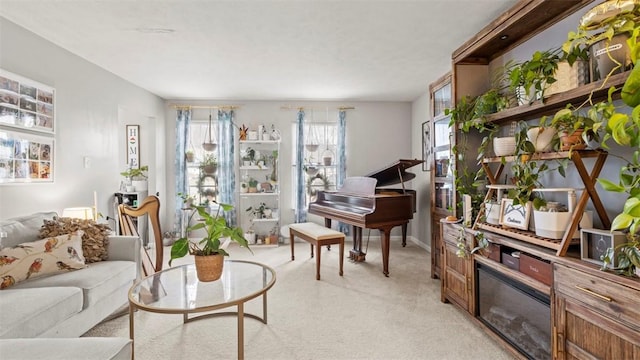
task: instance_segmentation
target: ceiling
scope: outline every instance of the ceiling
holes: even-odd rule
[[[0,0],[0,15],[89,61],[165,99],[280,100],[412,101],[426,92],[429,84],[450,69],[452,52],[495,18],[515,4],[517,0],[395,0],[377,1],[355,0],[244,0],[240,1],[202,0]]]

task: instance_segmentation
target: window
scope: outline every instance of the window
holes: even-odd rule
[[[317,190],[335,190],[337,182],[337,138],[338,124],[335,122],[305,122],[305,128],[304,133],[305,145],[303,151],[303,168],[305,171],[305,181],[306,205],[314,201]],[[297,185],[296,172],[296,156],[297,140],[294,136],[292,143],[292,201],[295,202]],[[297,126],[294,122],[293,127],[293,134],[297,134]]]
[[[187,172],[186,170],[188,195],[194,198],[196,204],[203,204],[209,201],[217,200],[218,191],[217,180],[217,149],[213,151],[204,151],[202,144],[208,141],[208,120],[192,120],[189,126],[188,133],[189,142],[186,147],[187,157]],[[217,139],[217,121],[214,121],[212,128],[213,139]],[[191,162],[189,153],[193,153],[193,158]]]

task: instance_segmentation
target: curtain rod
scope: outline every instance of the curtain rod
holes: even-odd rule
[[[178,108],[197,109],[219,109],[226,110],[224,109],[234,110],[239,108],[241,106],[237,105],[224,105],[212,106],[196,105],[174,104],[170,104],[171,107],[178,109]]]
[[[280,106],[282,110],[306,110],[304,109],[311,110],[326,110],[330,107],[321,108],[315,107],[295,106],[289,105]],[[352,110],[356,108],[352,106],[341,106],[336,108],[337,109],[342,111],[343,110]]]

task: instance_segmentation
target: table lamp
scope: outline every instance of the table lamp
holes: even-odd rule
[[[67,208],[63,209],[63,211],[62,216],[65,217],[83,219],[85,220],[90,219],[94,220],[94,215],[93,208],[89,207],[74,207],[72,208]]]

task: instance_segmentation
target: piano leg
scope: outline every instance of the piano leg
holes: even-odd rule
[[[365,257],[366,253],[362,252],[362,228],[354,225],[352,226],[353,240],[353,248],[350,252],[350,260],[357,262],[361,262],[365,261]]]
[[[380,229],[379,228],[381,237],[381,243],[383,262],[383,273],[387,278],[389,275],[388,265],[389,259],[390,237],[390,235],[393,226],[388,226]]]
[[[401,226],[402,230],[402,246],[405,247],[406,247],[406,243],[407,231],[408,223],[406,223]]]

